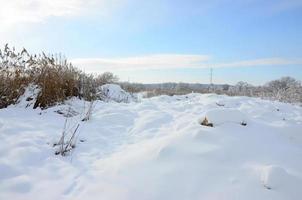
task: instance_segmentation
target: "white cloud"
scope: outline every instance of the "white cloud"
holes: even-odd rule
[[[98,14],[107,12],[112,5],[116,4],[118,0],[55,0],[0,0],[0,26],[7,28],[9,28],[17,24],[24,23],[35,23],[42,22],[46,20],[50,17],[67,17],[80,15],[86,12],[89,13],[95,8],[98,10]]]
[[[72,15],[79,11],[80,6],[85,1],[79,0],[21,0],[1,0],[0,15],[0,23],[6,25],[12,25],[16,23],[28,22],[32,23],[33,22],[40,22],[51,16],[65,16]]]
[[[243,67],[255,66],[259,66],[278,65],[289,65],[302,64],[302,59],[294,59],[276,58],[265,58],[261,59],[247,60],[231,62],[223,63],[219,63],[212,65],[215,67]]]
[[[291,65],[300,64],[302,65],[302,59],[296,59],[274,58],[268,58],[227,62],[218,63],[210,62],[209,55],[196,55],[174,54],[156,54],[158,55],[139,56],[135,57],[113,58],[83,58],[73,59],[71,62],[76,66],[86,71],[95,73],[107,71],[126,70],[136,70],[159,69],[166,69],[189,68],[207,68],[211,67],[215,68],[230,67],[239,67],[262,66]]]
[[[193,55],[171,54],[156,54],[158,55],[139,56],[135,57],[115,58],[85,58],[73,59],[72,62],[74,65],[84,69],[90,72],[94,72],[110,70],[128,70],[151,69],[157,69],[180,68],[195,68],[200,66],[204,63],[209,60],[209,56],[205,55]]]

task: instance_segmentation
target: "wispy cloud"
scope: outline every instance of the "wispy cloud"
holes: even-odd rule
[[[1,0],[0,15],[0,23],[8,26],[16,23],[25,22],[40,22],[51,16],[65,16],[72,15],[78,12],[80,8],[84,1],[80,0],[63,0],[65,1],[57,0],[51,0],[53,1],[45,0],[12,0],[8,1],[4,0]]]
[[[72,62],[73,64],[86,70],[90,72],[94,72],[110,70],[129,70],[152,69],[159,69],[190,68],[194,68],[198,67],[202,65],[209,60],[209,56],[205,55],[193,55],[171,54],[156,54],[158,55],[139,56],[135,57],[115,58],[83,58],[73,59]]]
[[[90,1],[84,0],[0,0],[0,25],[6,27],[11,27],[17,24],[24,23],[35,23],[42,22],[46,20],[50,17],[68,17],[80,15],[84,13],[90,13],[94,7],[97,7],[99,13],[102,12],[107,12],[109,8],[112,4],[114,4],[119,0],[88,0]]]
[[[85,71],[95,73],[107,71],[126,70],[137,70],[160,69],[195,68],[207,68],[211,67],[215,68],[232,67],[246,67],[257,66],[294,65],[302,64],[302,59],[269,58],[257,59],[236,61],[230,62],[224,62],[216,63],[210,60],[210,56],[206,55],[196,55],[174,54],[156,54],[158,55],[139,56],[135,57],[113,58],[83,58],[73,59],[72,62],[75,66],[79,67]]]
[[[302,59],[292,59],[280,58],[276,57],[278,58],[264,58],[260,59],[246,60],[230,62],[213,64],[214,67],[241,67],[258,66],[264,66],[283,65],[298,65],[302,64]]]
[[[136,0],[0,0],[0,26],[11,26],[17,23],[34,23],[41,22],[51,17],[75,16],[83,14],[86,15],[90,15],[95,10],[98,14],[110,12],[112,8],[118,5],[125,5],[122,3],[127,2],[132,5],[137,4],[142,12],[140,17],[147,12],[147,15],[157,19],[158,15],[164,15],[170,12],[171,6],[172,3],[178,5],[176,2],[170,1],[165,2],[161,1],[155,1],[151,3],[142,3],[142,1]],[[249,0],[248,3],[239,1],[234,2],[229,0],[213,1],[206,0],[205,1],[183,4],[182,5],[181,9],[184,9],[184,4],[186,9],[190,9],[190,11],[195,11],[195,6],[198,11],[202,10],[204,12],[207,10],[215,9],[225,4],[232,4],[240,6],[253,3],[257,5],[263,1],[257,0]],[[278,12],[288,10],[302,6],[302,0],[286,0],[288,1],[280,0],[269,0],[265,5],[263,9],[267,12],[273,11]],[[125,9],[130,9],[126,5]],[[154,13],[150,12],[150,10],[154,10]],[[160,20],[164,20],[161,17]]]

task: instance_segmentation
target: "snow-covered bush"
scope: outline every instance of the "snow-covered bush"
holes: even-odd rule
[[[25,88],[25,92],[19,97],[17,103],[19,107],[28,108],[28,107],[33,108],[36,101],[38,95],[41,91],[41,88],[39,86],[30,84],[30,85]]]
[[[283,78],[276,80],[271,81],[269,82],[265,85],[267,90],[266,94],[268,94],[272,99],[281,101],[286,102],[302,102],[302,89],[301,82],[298,81],[293,78],[289,77],[283,77]]]
[[[302,102],[302,87],[301,82],[291,77],[282,77],[282,78],[275,80],[269,82],[262,86],[253,86],[245,82],[238,82],[234,87],[230,87],[227,93],[228,94],[235,96],[247,96],[260,97],[265,99],[281,101],[282,102],[293,103],[297,103]]]
[[[133,94],[131,94],[122,89],[119,85],[113,84],[107,84],[103,85],[98,88],[98,92],[97,95],[100,100],[107,101],[111,101],[127,103],[134,101],[137,101],[137,99],[135,95]]]

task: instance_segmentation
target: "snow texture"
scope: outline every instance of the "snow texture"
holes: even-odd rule
[[[90,104],[77,99],[72,99],[63,104],[45,110],[35,109],[27,109],[23,106],[16,105],[0,110],[0,199],[29,200],[35,199],[52,200],[58,199],[63,200],[101,199],[108,200],[165,200],[169,199],[180,200],[188,199],[193,200],[201,199],[214,200],[286,200],[300,200],[302,196],[302,108],[288,104],[245,97],[232,97],[210,94],[192,94],[184,96],[160,96],[135,102],[123,103],[96,101],[89,121],[81,121]],[[68,116],[67,129],[71,129],[75,123],[81,123],[76,147],[71,155],[64,157],[54,154],[56,149],[52,145],[60,139],[65,119],[64,115],[59,111],[73,110],[75,114]],[[206,116],[214,125],[213,127],[201,126],[199,121]],[[239,125],[243,121],[247,122],[246,126]]]
[[[132,101],[136,101],[137,100],[135,96],[130,94],[124,90],[118,85],[114,84],[107,84],[100,86],[101,87],[97,90],[99,91],[98,95],[100,98],[101,99],[108,102],[109,101],[121,102],[128,103]]]
[[[18,107],[29,108],[33,108],[35,102],[41,90],[37,85],[34,85],[30,84],[25,90],[23,95],[20,96],[17,103]]]

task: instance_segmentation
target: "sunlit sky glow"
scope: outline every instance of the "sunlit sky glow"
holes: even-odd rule
[[[7,43],[18,48],[26,47],[30,52],[35,53],[43,51],[49,53],[61,52],[78,67],[86,72],[99,73],[106,71],[111,71],[118,75],[122,81],[129,80],[133,82],[155,83],[162,82],[192,82],[209,83],[209,67],[214,67],[214,83],[235,83],[242,80],[258,85],[282,76],[292,76],[302,81],[302,0],[219,0],[154,0],[150,1],[138,0],[27,0],[0,0],[0,45]]]

